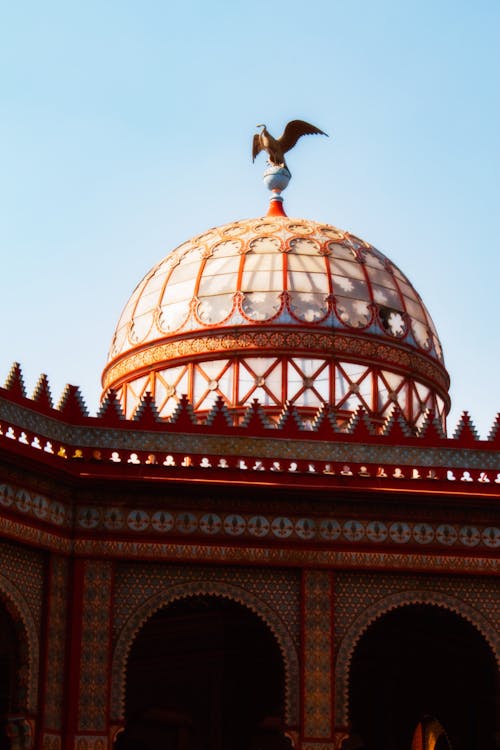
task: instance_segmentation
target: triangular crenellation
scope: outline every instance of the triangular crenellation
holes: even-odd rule
[[[47,375],[43,372],[39,378],[33,392],[32,399],[35,402],[41,407],[45,409],[53,409],[54,407],[51,391]]]
[[[9,372],[5,383],[4,388],[17,397],[26,398],[26,390],[21,366],[19,362],[14,362]]]
[[[150,392],[147,390],[140,402],[131,419],[137,424],[143,427],[156,427],[163,421],[160,416],[154,399]]]
[[[223,398],[219,395],[210,410],[205,421],[205,425],[215,429],[221,429],[226,430],[233,425],[232,417],[225,403]]]
[[[478,433],[472,420],[468,412],[464,411],[461,416],[454,433],[453,438],[459,442],[463,446],[469,446],[480,440]]]
[[[389,438],[395,442],[409,438],[414,437],[415,435],[401,410],[398,406],[394,406],[382,429],[382,435]]]
[[[125,416],[122,409],[121,404],[114,389],[109,389],[101,403],[97,416],[99,418],[107,424],[113,425],[117,424],[125,419]]]
[[[167,422],[180,428],[190,428],[198,424],[198,421],[191,403],[188,398],[187,395],[183,394],[180,399],[174,411]]]
[[[278,419],[276,427],[279,431],[288,433],[289,434],[295,434],[304,430],[304,427],[301,419],[295,408],[287,401]]]
[[[265,429],[272,429],[272,426],[267,419],[258,400],[254,398],[248,407],[240,426],[251,432],[254,431],[260,432]]]
[[[418,432],[418,437],[431,443],[442,440],[447,438],[441,421],[434,411],[428,410],[425,416],[421,426]]]
[[[82,395],[78,386],[67,384],[64,389],[59,402],[55,408],[69,421],[78,421],[80,418],[88,416],[88,411]]]
[[[333,409],[330,404],[323,403],[319,408],[311,424],[311,429],[318,437],[322,437],[327,439],[331,439],[333,434],[336,434],[340,432],[337,426],[336,418]]]
[[[372,425],[369,417],[365,410],[360,406],[353,414],[347,426],[346,433],[361,440],[367,438],[373,438],[375,435],[375,431]]]
[[[500,447],[500,413],[498,413],[494,422],[488,435],[488,440],[496,447]]]

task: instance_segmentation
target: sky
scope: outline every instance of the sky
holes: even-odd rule
[[[305,119],[326,131],[331,138],[303,138],[288,159],[294,177],[284,195],[287,214],[322,221],[352,232],[376,246],[404,271],[423,298],[438,329],[452,383],[448,432],[452,434],[462,411],[468,410],[481,436],[486,438],[500,406],[500,264],[498,222],[500,203],[500,9],[499,1],[395,0],[248,2],[89,0],[85,2],[0,2],[0,241],[1,277],[0,382],[4,382],[13,361],[21,362],[29,394],[43,371],[48,374],[56,403],[67,381],[80,387],[91,414],[98,410],[101,372],[121,309],[144,274],[178,244],[212,226],[265,214],[269,197],[262,183],[264,156],[252,164],[250,150],[256,123],[265,122],[276,136],[290,119]]]

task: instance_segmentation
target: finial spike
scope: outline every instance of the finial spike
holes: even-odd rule
[[[278,195],[273,195],[270,201],[269,207],[266,216],[271,217],[279,216],[282,217],[286,217],[287,215],[284,209],[283,203],[283,199]]]

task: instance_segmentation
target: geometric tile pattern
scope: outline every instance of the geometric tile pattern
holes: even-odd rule
[[[233,583],[257,595],[278,613],[285,623],[292,639],[298,649],[300,642],[300,574],[292,569],[268,569],[260,567],[244,568],[222,568],[211,566],[186,566],[162,564],[146,564],[118,563],[115,568],[114,597],[113,641],[115,644],[117,636],[132,611],[138,608],[149,597],[165,589],[165,585],[173,585],[195,581],[219,581]]]
[[[19,589],[30,610],[38,630],[41,625],[44,590],[45,560],[42,552],[3,541],[0,544],[0,564],[1,574]]]
[[[489,644],[493,654],[500,665],[500,599],[496,582],[484,578],[405,575],[401,576],[388,574],[354,573],[337,573],[335,581],[335,654],[336,698],[335,713],[337,726],[348,724],[348,712],[349,666],[357,642],[369,625],[385,613],[398,607],[416,603],[433,604],[453,611],[473,624]]]
[[[53,730],[60,730],[62,726],[64,698],[64,674],[67,631],[67,619],[66,615],[68,591],[68,562],[66,558],[53,555],[51,562],[50,590],[48,594],[48,618],[47,651],[45,703],[45,725]]]
[[[80,695],[78,717],[80,730],[106,731],[107,727],[108,695],[107,677],[108,673],[112,574],[112,564],[106,561],[93,561],[85,560],[84,565],[84,585],[82,611],[81,659],[80,668]]]
[[[303,641],[304,705],[303,709],[304,721],[303,735],[308,738],[330,738],[332,733],[332,671],[333,667],[332,652],[332,580],[331,573],[327,571],[305,570],[303,574],[303,598],[304,624]]]
[[[240,544],[201,543],[185,540],[112,540],[92,539],[75,539],[73,546],[76,554],[91,557],[106,557],[120,560],[127,559],[162,561],[171,563],[210,564],[276,566],[334,567],[353,569],[407,570],[411,572],[415,570],[439,573],[443,572],[496,575],[500,561],[492,555],[473,556],[462,554],[427,554],[423,551],[408,550],[402,551],[393,549],[385,551],[343,548],[327,548],[314,545],[300,547],[296,545],[281,546]]]

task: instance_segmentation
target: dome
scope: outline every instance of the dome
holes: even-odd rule
[[[418,427],[429,410],[444,420],[449,407],[448,378],[436,329],[422,300],[404,274],[376,248],[349,233],[332,226],[301,219],[269,215],[264,218],[234,222],[210,230],[182,244],[151,269],[135,289],[118,322],[103,375],[103,388],[116,390],[128,418],[133,415],[146,391],[152,394],[161,417],[170,417],[183,393],[188,396],[197,414],[206,414],[220,396],[237,421],[255,398],[271,418],[276,418],[290,403],[307,422],[324,403],[331,406],[341,425],[361,406],[376,420],[383,420],[398,406],[410,424]]]

